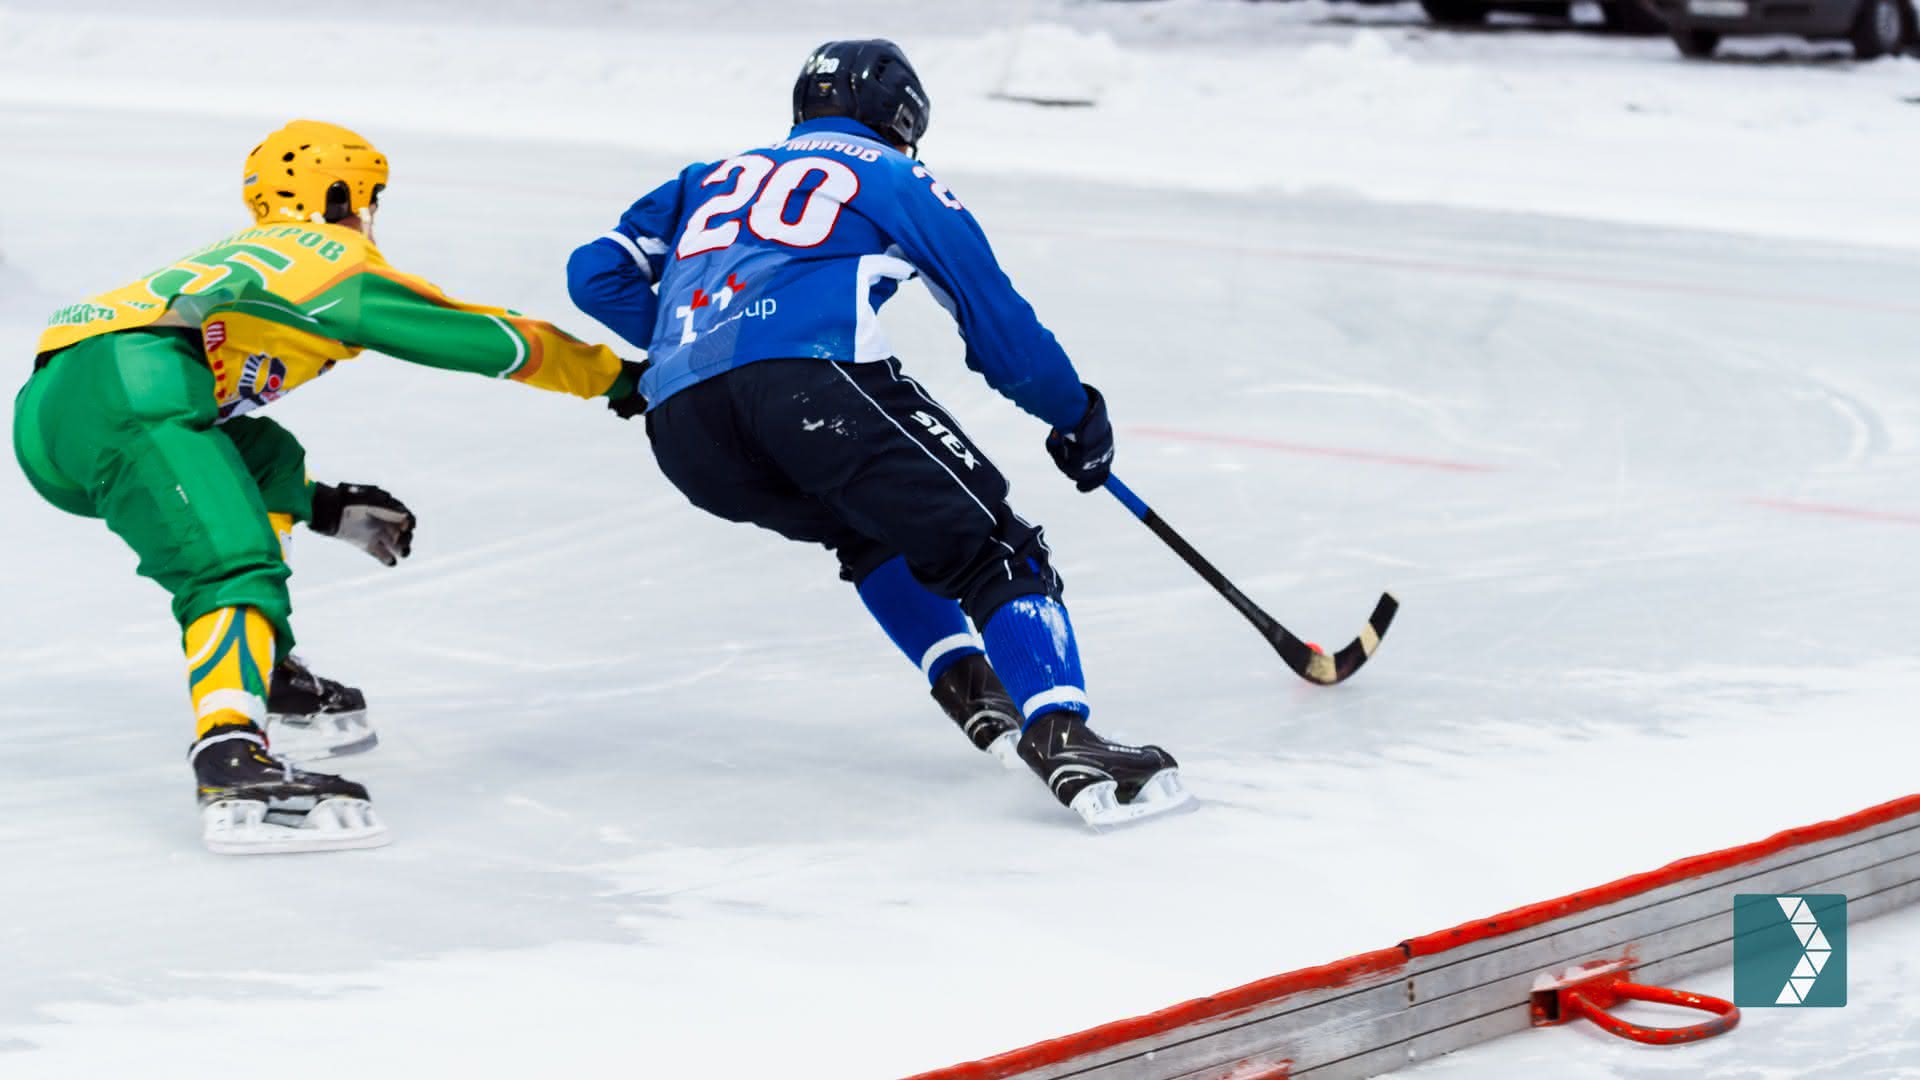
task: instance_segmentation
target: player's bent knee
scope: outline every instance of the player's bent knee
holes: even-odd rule
[[[1063,592],[1063,581],[1051,565],[1044,547],[1034,542],[1008,556],[1003,545],[996,540],[994,546],[1000,548],[1000,557],[979,564],[957,597],[975,627],[984,627],[996,611],[1010,601],[1023,596],[1040,595],[1059,600]]]
[[[1009,602],[1024,596],[1040,595],[1059,600],[1062,592],[1057,574],[1045,579],[1032,574],[983,584],[981,588],[961,598],[962,607],[975,627],[984,626],[1000,608]]]
[[[841,564],[840,578],[858,588],[880,567],[900,555],[898,551],[879,543],[843,543],[834,550]]]
[[[208,614],[229,607],[255,609],[273,628],[277,653],[283,655],[295,644],[290,624],[291,604],[287,586],[288,572],[276,557],[271,563],[263,561],[232,567],[224,574],[208,573],[180,583],[173,596],[173,613],[183,629]]]
[[[905,545],[904,555],[915,578],[933,594],[957,600],[975,626],[982,626],[1000,606],[1019,596],[1038,595],[1060,598],[1064,584],[1053,566],[1041,530],[1007,512],[1002,515],[999,527],[988,533],[965,536],[954,533],[920,536],[918,544]]]

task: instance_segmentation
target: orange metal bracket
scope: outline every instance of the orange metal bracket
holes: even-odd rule
[[[1738,1007],[1724,999],[1631,982],[1629,961],[1596,961],[1537,979],[1530,998],[1533,1026],[1553,1026],[1584,1017],[1615,1036],[1651,1045],[1672,1045],[1703,1040],[1733,1029],[1741,1019]],[[1624,1020],[1607,1011],[1622,1000],[1634,1000],[1692,1008],[1716,1014],[1712,1020],[1681,1027],[1651,1027]]]

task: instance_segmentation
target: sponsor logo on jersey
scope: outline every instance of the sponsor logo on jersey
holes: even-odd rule
[[[79,325],[95,321],[113,321],[116,317],[115,311],[111,308],[89,303],[80,303],[61,308],[50,316],[47,323],[49,327],[72,325]]]
[[[288,369],[284,362],[278,358],[266,353],[254,353],[246,359],[241,372],[237,389],[240,396],[255,399],[262,404],[275,400],[285,392]]]
[[[967,445],[950,429],[943,422],[924,411],[916,411],[910,415],[916,422],[920,424],[969,470],[976,468],[978,460]]]

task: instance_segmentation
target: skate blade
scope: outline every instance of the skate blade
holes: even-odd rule
[[[999,761],[1003,768],[1010,770],[1025,771],[1027,767],[1018,754],[1018,746],[1020,735],[1019,731],[1009,730],[990,743],[986,750]]]
[[[1128,825],[1173,812],[1197,809],[1198,804],[1182,782],[1177,767],[1157,772],[1143,785],[1130,802],[1120,803],[1116,797],[1117,785],[1110,781],[1092,785],[1075,796],[1070,806],[1090,828],[1101,831]]]
[[[294,764],[305,763],[366,752],[378,746],[378,734],[372,730],[365,709],[351,712],[315,715],[269,714],[266,727],[268,743],[277,757]]]
[[[227,799],[202,807],[203,843],[212,853],[228,855],[284,854],[349,850],[385,846],[392,838],[366,800],[335,796],[318,802],[302,816],[297,826],[270,821],[267,804],[257,800]]]

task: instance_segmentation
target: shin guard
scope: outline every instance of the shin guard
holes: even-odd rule
[[[184,635],[191,697],[196,715],[196,738],[214,727],[233,724],[255,726],[263,724],[267,714],[266,700],[274,657],[274,633],[269,621],[254,608],[237,606],[217,609],[191,622]]]
[[[982,632],[988,657],[1028,724],[1045,712],[1064,709],[1085,716],[1089,711],[1077,645],[1066,607],[1059,601],[1044,595],[1024,595],[1006,602],[991,616]]]
[[[867,575],[858,585],[859,596],[877,622],[908,659],[920,667],[930,686],[936,684],[950,665],[961,658],[981,653],[980,643],[957,601],[934,595],[914,578],[903,557],[895,556]]]

